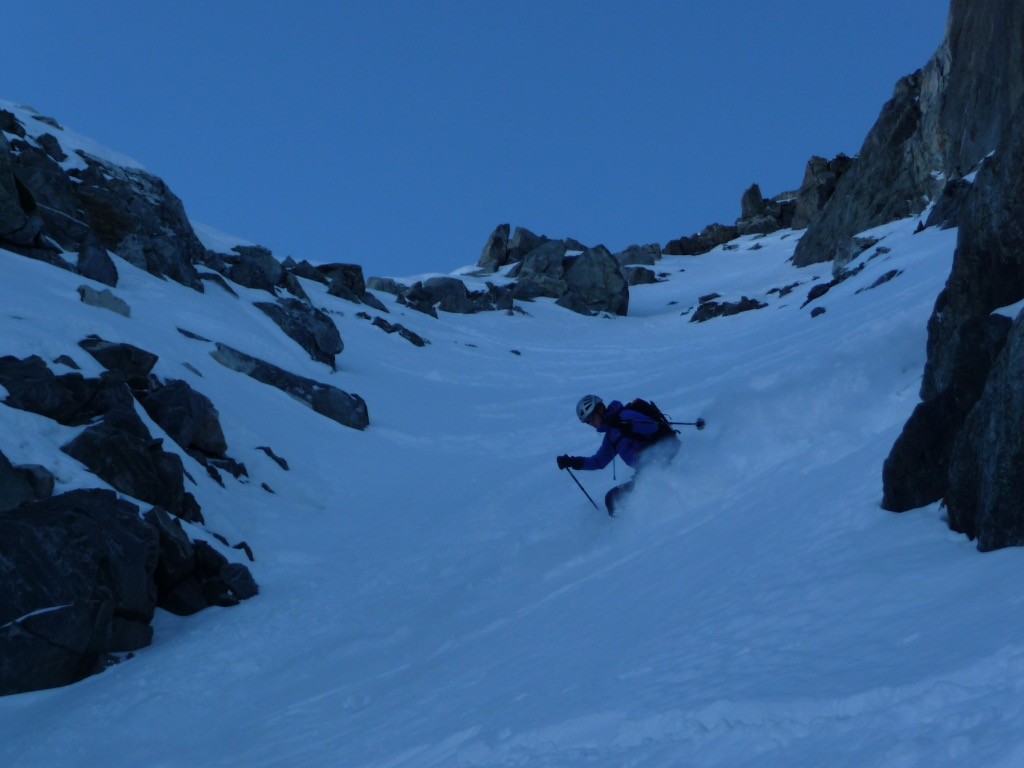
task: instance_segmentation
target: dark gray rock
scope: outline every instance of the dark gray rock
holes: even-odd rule
[[[86,170],[78,172],[74,191],[83,215],[103,247],[115,253],[136,266],[158,276],[164,276],[200,291],[202,287],[194,266],[204,258],[206,252],[191,227],[182,204],[161,179],[139,169],[118,167],[80,151],[88,166]]]
[[[389,334],[397,333],[415,346],[420,347],[427,346],[430,342],[412,331],[399,324],[394,324],[389,322],[378,316],[372,320],[372,324],[376,327],[380,328]]]
[[[959,226],[961,213],[973,186],[964,179],[956,179],[947,183],[935,205],[929,214],[924,226],[929,227],[938,226],[942,229],[949,229]]]
[[[815,155],[808,161],[801,186],[795,197],[792,217],[788,225],[795,229],[806,229],[818,217],[834,194],[839,181],[853,166],[854,161],[843,153],[830,160]]]
[[[693,236],[682,238],[668,242],[662,252],[666,255],[699,255],[709,252],[715,248],[739,237],[739,233],[736,227],[719,224],[712,224]]]
[[[507,251],[507,259],[506,263],[511,263],[520,261],[528,254],[550,240],[545,236],[540,236],[523,227],[516,227],[508,244]]]
[[[330,282],[316,267],[305,260],[301,262],[287,267],[294,275],[326,285]]]
[[[1014,324],[1005,348],[993,367],[982,396],[967,416],[954,444],[949,469],[949,484],[946,495],[950,527],[978,540],[979,550],[986,551],[1011,546],[1024,546],[1024,386],[1024,329],[1019,316]]]
[[[367,287],[370,289],[392,294],[397,296],[408,288],[389,278],[371,277],[367,281]]]
[[[263,452],[276,463],[285,471],[289,471],[289,466],[287,461],[283,458],[275,454],[275,453],[269,446],[258,446],[257,449]]]
[[[591,312],[608,312],[618,315],[626,315],[628,311],[629,299],[628,285],[615,258],[602,245],[588,250],[574,259],[566,271],[564,277],[568,291],[558,302],[579,313],[581,305]]]
[[[618,253],[614,254],[614,257],[621,266],[636,265],[653,266],[662,258],[662,251],[660,245],[656,244],[650,244],[643,246],[633,245]]]
[[[656,274],[651,270],[641,266],[626,266],[622,268],[622,272],[629,286],[644,284],[652,284],[658,282]]]
[[[922,135],[922,89],[923,75],[920,71],[899,81],[893,97],[886,105],[860,151],[857,163],[839,181],[831,201],[811,225],[797,246],[793,261],[798,267],[837,259],[844,242],[858,233],[876,226],[921,212],[930,198],[942,190],[931,173],[941,161],[931,152],[919,162],[907,162],[927,144]]]
[[[194,498],[184,490],[184,467],[180,457],[163,449],[160,440],[153,440],[134,412],[111,412],[99,423],[87,428],[79,435],[61,448],[63,452],[76,459],[117,490],[135,498],[164,508],[185,520],[202,522],[201,512]]]
[[[967,415],[982,395],[989,372],[1005,344],[1011,323],[1008,318],[996,315],[971,319],[960,328],[957,346],[943,390],[933,395],[917,406],[893,447],[883,466],[883,509],[901,512],[935,502],[946,494],[953,448]]]
[[[745,296],[737,302],[717,302],[713,300],[701,301],[700,305],[691,318],[690,322],[703,322],[718,317],[732,316],[740,313],[764,308],[768,305]]]
[[[0,695],[70,684],[100,669],[104,654],[136,650],[150,641],[150,623],[157,603],[153,577],[158,557],[158,532],[140,520],[137,507],[119,499],[111,491],[79,490],[0,513],[0,576],[5,586],[0,598]]]
[[[1020,120],[1024,120],[1024,106],[1018,117],[1008,127],[1001,150],[982,165],[962,213],[952,271],[938,300],[928,326],[928,358],[921,390],[922,400],[930,399],[949,386],[950,367],[957,347],[960,328],[971,318],[983,317],[998,308],[1015,303],[1024,297],[1024,202],[1024,135],[1019,130]]]
[[[0,511],[14,509],[27,502],[37,498],[34,488],[25,474],[16,470],[4,454],[0,451]]]
[[[100,243],[98,238],[90,232],[84,238],[80,247],[77,268],[81,275],[113,287],[117,285],[118,273],[115,265],[108,252]]]
[[[120,373],[131,388],[145,390],[149,385],[149,376],[158,359],[157,355],[130,344],[106,341],[94,334],[80,341],[79,345],[100,363],[106,370]]]
[[[233,282],[246,287],[274,293],[274,289],[281,283],[285,275],[285,270],[273,256],[271,251],[261,246],[236,246],[232,249],[236,255],[228,255],[224,257],[227,264],[227,275]]]
[[[742,194],[741,201],[741,220],[751,219],[768,214],[768,206],[762,195],[759,185],[755,183]]]
[[[477,265],[482,269],[492,273],[509,263],[509,248],[510,224],[501,224],[489,236]]]
[[[361,266],[356,264],[333,263],[316,267],[329,283],[329,294],[358,303],[366,292],[366,284]]]
[[[254,305],[269,316],[286,334],[300,345],[310,356],[313,360],[329,365],[332,369],[336,369],[335,356],[343,352],[344,344],[335,324],[326,313],[296,299],[283,299],[275,303],[258,302]]]
[[[112,410],[131,410],[133,406],[132,396],[121,376],[104,375],[97,379],[87,379],[79,373],[71,373],[55,376],[40,357],[34,356],[22,360],[10,356],[0,357],[0,383],[9,393],[4,403],[9,406],[45,416],[67,426],[83,425]]]
[[[14,175],[10,152],[10,146],[6,138],[0,132],[0,239],[7,239],[12,235],[16,235],[27,225],[28,217],[22,206]]]
[[[164,385],[140,397],[141,404],[151,418],[185,451],[200,451],[204,456],[223,457],[228,447],[219,419],[219,413],[209,398],[191,388],[188,383],[180,380],[170,380]]]
[[[335,387],[296,375],[218,342],[211,356],[225,367],[247,375],[260,382],[277,388],[321,414],[345,426],[362,430],[370,424],[365,401],[357,395],[350,395]]]
[[[40,465],[31,464],[14,466],[15,471],[25,478],[31,487],[34,500],[42,500],[52,497],[56,483],[56,478],[51,471]]]

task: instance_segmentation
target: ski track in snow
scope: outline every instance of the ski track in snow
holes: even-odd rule
[[[948,531],[936,506],[896,516],[880,510],[881,463],[915,404],[925,357],[926,320],[949,271],[956,231],[913,234],[917,219],[873,231],[889,253],[865,252],[862,272],[801,309],[809,288],[831,278],[829,264],[797,269],[788,263],[798,236],[786,231],[701,257],[666,257],[654,268],[671,279],[632,289],[629,318],[581,318],[544,300],[523,305],[529,315],[421,316],[380,293],[397,321],[432,341],[420,350],[354,316],[360,309],[303,280],[314,303],[331,310],[346,343],[337,374],[311,361],[250,303],[267,295],[239,288],[240,300],[209,284],[205,296],[118,263],[122,278],[115,292],[132,306],[131,320],[77,302],[80,278],[2,251],[4,354],[73,355],[88,376],[100,368],[74,345],[87,332],[157,351],[159,376],[184,379],[217,403],[232,456],[247,464],[254,480],[220,489],[186,456],[210,530],[251,543],[262,594],[244,605],[183,618],[158,613],[155,643],[134,658],[73,686],[0,699],[0,764],[7,766],[669,766],[1016,766],[1024,757],[1018,724],[1024,709],[1018,549],[979,555],[969,541]],[[592,453],[599,438],[574,420],[573,405],[588,390],[609,398],[648,397],[678,420],[708,419],[704,433],[683,427],[683,450],[669,469],[646,477],[617,520],[595,511],[553,461],[557,453]],[[283,395],[215,364],[208,344],[183,337],[178,326],[367,398],[372,426],[361,434],[324,420]],[[57,449],[78,431],[4,407],[0,446],[13,462],[55,467],[60,491],[103,484]],[[711,292],[768,301],[766,309],[696,325],[680,314]],[[577,473],[595,500],[631,473],[618,461],[616,472]],[[286,473],[255,446],[268,445],[291,465]],[[903,274],[877,288],[857,293],[894,268]],[[786,298],[767,291],[801,282]]]

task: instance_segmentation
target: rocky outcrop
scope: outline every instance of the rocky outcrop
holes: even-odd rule
[[[92,489],[74,491],[0,512],[0,577],[5,585],[0,600],[0,695],[66,685],[102,670],[121,654],[141,649],[153,640],[151,622],[157,607],[184,615],[212,605],[227,606],[255,595],[259,591],[246,565],[231,563],[205,542],[190,540],[179,523],[158,507],[141,517],[139,508],[107,490]]]
[[[815,155],[807,163],[801,187],[794,196],[794,205],[792,219],[788,225],[794,229],[806,229],[816,220],[834,194],[840,179],[853,167],[854,161],[843,153],[830,160]]]
[[[315,361],[324,363],[336,371],[336,356],[344,350],[344,344],[335,324],[327,314],[297,299],[280,299],[276,303],[258,302],[254,305],[269,316],[286,334],[300,345]]]
[[[122,167],[78,150],[79,168],[66,169],[60,164],[68,158],[60,143],[61,129],[35,137],[29,136],[16,116],[5,111],[0,117],[12,139],[0,138],[0,242],[10,249],[114,286],[118,277],[106,251],[111,251],[144,270],[202,290],[194,265],[200,261],[204,251],[189,223],[181,202],[160,179],[138,168]],[[53,243],[70,252],[79,252],[77,268],[64,261]]]
[[[563,276],[567,290],[555,303],[583,314],[591,314],[602,312],[625,316],[628,312],[629,298],[628,284],[621,271],[619,264],[606,248],[597,246],[572,259]]]
[[[494,272],[509,263],[509,246],[510,224],[500,224],[487,239],[477,266],[488,272]]]
[[[953,59],[942,126],[950,137],[946,163],[966,163],[992,141],[996,152],[984,160],[971,187],[959,191],[958,240],[952,270],[928,325],[928,357],[921,388],[922,400],[889,458],[901,468],[896,482],[891,471],[885,474],[887,508],[895,509],[944,497],[951,527],[978,539],[980,549],[1024,544],[1024,513],[1012,497],[1024,481],[1024,473],[1017,462],[1019,437],[1012,432],[1024,417],[1024,403],[1020,399],[1021,332],[1019,319],[1008,332],[1008,320],[990,313],[1024,299],[1024,135],[1020,130],[1024,109],[1021,67],[1024,45],[1016,33],[1024,22],[1020,5],[985,1],[970,5],[954,1],[947,46]],[[906,450],[906,434],[924,434],[937,448]],[[966,67],[978,81],[982,101],[962,85]],[[980,126],[982,120],[1003,120],[1001,135],[995,140],[992,125]],[[960,118],[948,114],[949,104],[959,104]],[[1010,97],[1018,100],[1015,112],[1008,107]],[[954,136],[949,126],[960,126]]]
[[[958,335],[957,347],[942,386],[916,407],[883,465],[883,508],[891,511],[902,512],[938,501],[946,495],[953,447],[968,414],[982,395],[989,372],[1005,344],[1011,323],[1009,319],[1001,316],[985,316],[974,318],[963,324]]]
[[[260,382],[279,389],[315,411],[345,426],[361,430],[370,425],[365,401],[357,395],[351,395],[335,387],[293,374],[267,362],[246,354],[221,343],[217,343],[215,351],[211,352],[212,357],[227,368],[244,374]]]
[[[138,508],[105,490],[81,490],[0,512],[0,577],[5,585],[0,600],[0,695],[70,684],[102,669],[109,654],[136,650],[150,643],[152,635],[150,624],[158,601],[154,577],[159,555],[157,530],[140,520]]]
[[[735,227],[715,223],[706,227],[700,232],[691,236],[677,239],[667,243],[663,250],[664,255],[688,256],[704,254],[719,246],[737,238],[740,234]]]
[[[970,173],[986,155],[996,149],[1024,94],[1024,44],[1018,31],[1024,27],[1024,5],[1006,0],[953,0],[945,40],[925,68],[901,80],[866,140],[854,168],[839,181],[834,196],[799,244],[793,261],[799,266],[832,260],[842,253],[844,241],[864,230],[922,211],[941,194],[944,184]]]
[[[1007,344],[988,377],[983,395],[966,417],[957,435],[950,460],[946,498],[950,528],[977,539],[979,549],[985,551],[1011,546],[1024,546],[1024,385],[1024,319],[1019,318],[1014,324]]]

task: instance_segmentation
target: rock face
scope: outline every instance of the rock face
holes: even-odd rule
[[[69,158],[60,145],[61,129],[32,139],[14,114],[0,110],[0,122],[14,140],[0,139],[0,245],[113,286],[118,275],[106,251],[114,252],[129,262],[156,275],[167,277],[199,290],[203,290],[194,266],[205,252],[194,233],[180,201],[160,179],[139,169],[122,167],[80,151],[76,154],[80,167],[67,170],[60,163]],[[79,252],[77,269],[63,260],[53,243],[70,252]]]
[[[854,168],[839,181],[834,196],[798,246],[793,262],[800,266],[835,259],[845,240],[866,229],[921,211],[942,192],[944,180],[955,180],[972,171],[987,154],[995,149],[1024,96],[1024,44],[1018,31],[1024,27],[1024,5],[1008,0],[953,0],[944,42],[925,68],[901,80],[866,140]]]
[[[920,213],[943,186],[932,174],[941,164],[937,137],[925,135],[922,106],[939,95],[924,90],[925,75],[919,72],[902,79],[897,85],[893,98],[888,102],[866,140],[852,169],[839,181],[834,196],[800,241],[793,262],[799,266],[835,260],[848,239],[860,232],[896,219]]]
[[[950,527],[978,540],[979,549],[986,551],[1008,546],[1024,546],[1024,385],[1024,321],[1017,318],[1005,349],[993,367],[982,397],[967,416],[957,436],[950,462],[948,487],[946,495]]]
[[[1018,33],[1024,18],[1020,4],[989,2],[954,2],[946,45],[952,61],[943,110],[935,120],[948,138],[945,169],[976,162],[975,155],[995,150],[983,163],[969,189],[960,182],[957,249],[950,277],[938,299],[928,327],[928,358],[921,388],[921,401],[888,459],[884,476],[886,507],[897,511],[944,497],[951,527],[977,539],[981,549],[1024,544],[1024,512],[1015,496],[1024,484],[1018,429],[1024,416],[1020,382],[1023,332],[1020,318],[1009,328],[1009,320],[989,313],[1024,299],[1024,140],[1020,127],[1024,114],[1024,45]],[[972,85],[963,79],[969,75],[977,81]],[[1001,123],[998,135],[992,122]]]

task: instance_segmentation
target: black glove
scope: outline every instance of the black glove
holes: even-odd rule
[[[556,462],[559,469],[563,470],[568,468],[578,470],[583,470],[584,459],[581,457],[575,457],[567,455],[562,455],[557,457]]]

